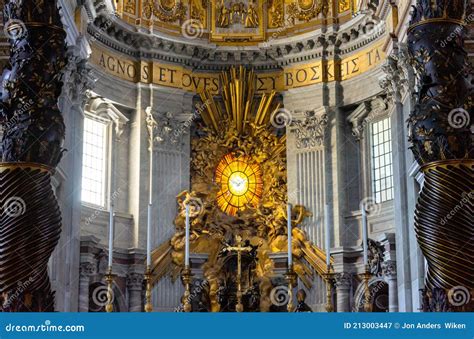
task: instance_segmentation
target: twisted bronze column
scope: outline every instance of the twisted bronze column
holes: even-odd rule
[[[61,75],[66,62],[65,35],[56,1],[25,0],[20,1],[5,1],[4,12],[5,31],[11,45],[9,66],[4,70],[1,89],[0,126],[0,224],[0,311],[54,311],[54,295],[51,288],[47,271],[47,263],[59,239],[61,230],[61,216],[58,204],[51,187],[51,174],[61,159],[65,128],[57,103],[62,88]]]
[[[409,136],[412,150],[425,175],[425,182],[417,204],[415,215],[415,226],[418,242],[428,264],[423,307],[425,311],[473,311],[474,273],[474,221],[473,217],[474,189],[474,149],[472,144],[473,114],[473,77],[464,46],[466,27],[473,19],[470,13],[470,0],[417,0],[408,34],[408,44],[412,65],[415,71],[417,90],[415,94],[416,103],[409,119]]]

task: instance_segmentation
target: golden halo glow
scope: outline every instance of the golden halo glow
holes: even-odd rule
[[[251,158],[247,156],[242,156],[238,157],[232,153],[226,155],[217,166],[215,180],[220,187],[220,191],[217,195],[217,204],[221,210],[230,215],[235,215],[239,210],[243,210],[249,204],[255,206],[261,198],[263,187],[261,176],[261,172],[259,166],[253,162]]]
[[[235,172],[230,175],[228,182],[229,190],[232,194],[237,196],[241,196],[248,192],[249,183],[249,179],[245,173],[238,171],[240,172]]]

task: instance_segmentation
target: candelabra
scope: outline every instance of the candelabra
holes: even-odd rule
[[[153,307],[151,301],[152,291],[151,293],[152,283],[152,276],[151,267],[147,266],[145,274],[146,287],[145,300],[145,312],[151,312],[153,311]]]
[[[365,286],[364,305],[364,311],[367,312],[372,312],[372,308],[371,297],[369,282],[371,277],[370,269],[368,265],[365,266],[365,271],[363,275],[364,282]]]
[[[325,308],[327,312],[334,312],[334,309],[332,299],[332,293],[334,277],[334,273],[331,272],[331,267],[329,266],[328,265],[327,272],[324,276],[324,277],[326,284],[326,303]]]
[[[183,271],[181,276],[183,284],[185,288],[185,291],[183,297],[183,304],[184,312],[191,312],[192,310],[191,302],[190,297],[191,299],[190,287],[191,279],[192,275],[190,267],[186,265]]]
[[[114,277],[115,277],[112,272],[112,268],[111,265],[108,269],[106,276],[105,274],[105,278],[107,285],[107,303],[105,307],[106,312],[109,313],[113,312],[113,301],[114,297],[113,290],[113,285]]]
[[[295,271],[294,273],[293,265],[290,265],[285,275],[285,279],[287,280],[288,288],[288,298],[287,311],[290,312],[294,312],[295,308],[293,301],[293,287],[296,286],[297,278]]]

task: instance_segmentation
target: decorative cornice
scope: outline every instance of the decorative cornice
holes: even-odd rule
[[[98,41],[112,49],[135,58],[160,60],[187,66],[204,71],[208,70],[221,71],[230,64],[241,63],[250,64],[257,70],[273,70],[296,63],[330,57],[335,52],[329,47],[337,45],[339,56],[351,53],[368,45],[385,35],[385,25],[379,21],[375,21],[369,14],[359,14],[348,24],[338,30],[328,27],[327,31],[316,30],[312,35],[296,36],[291,39],[275,39],[268,43],[263,43],[258,46],[246,46],[237,48],[224,46],[216,46],[205,41],[171,37],[134,31],[130,27],[119,20],[113,15],[103,9],[96,11],[96,17],[90,17],[91,24],[87,28],[89,35]],[[96,7],[100,5],[101,1],[96,1]],[[92,11],[88,11],[89,15],[93,15]]]
[[[109,100],[95,95],[90,91],[86,91],[86,98],[90,98],[85,107],[88,112],[92,113],[104,119],[113,123],[115,132],[115,139],[119,141],[123,133],[126,125],[130,120]]]
[[[360,141],[364,135],[364,131],[367,125],[373,121],[387,114],[387,104],[386,99],[379,96],[376,97],[362,103],[347,117],[347,121],[352,125],[352,134],[356,140]]]

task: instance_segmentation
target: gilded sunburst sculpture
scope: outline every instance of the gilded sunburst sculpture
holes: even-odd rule
[[[254,72],[241,67],[221,73],[220,79],[222,86],[221,96],[215,97],[208,92],[200,92],[202,103],[206,108],[201,114],[202,121],[196,123],[191,140],[191,190],[182,192],[178,197],[178,213],[175,220],[176,232],[170,241],[153,251],[153,270],[155,282],[167,273],[177,277],[184,266],[184,245],[185,205],[190,204],[191,224],[191,252],[207,254],[209,258],[203,268],[204,276],[208,283],[208,293],[212,311],[220,311],[217,292],[223,281],[225,259],[223,248],[237,237],[256,249],[257,264],[251,276],[260,288],[260,311],[268,311],[271,305],[269,293],[272,287],[273,263],[268,254],[278,252],[285,252],[287,248],[287,211],[286,129],[274,127],[271,120],[281,108],[275,97],[276,93],[257,93],[255,88],[256,80]],[[323,275],[326,269],[324,252],[309,242],[306,235],[298,226],[309,214],[303,206],[294,206],[292,212],[294,269],[303,283],[310,288],[315,274]]]

